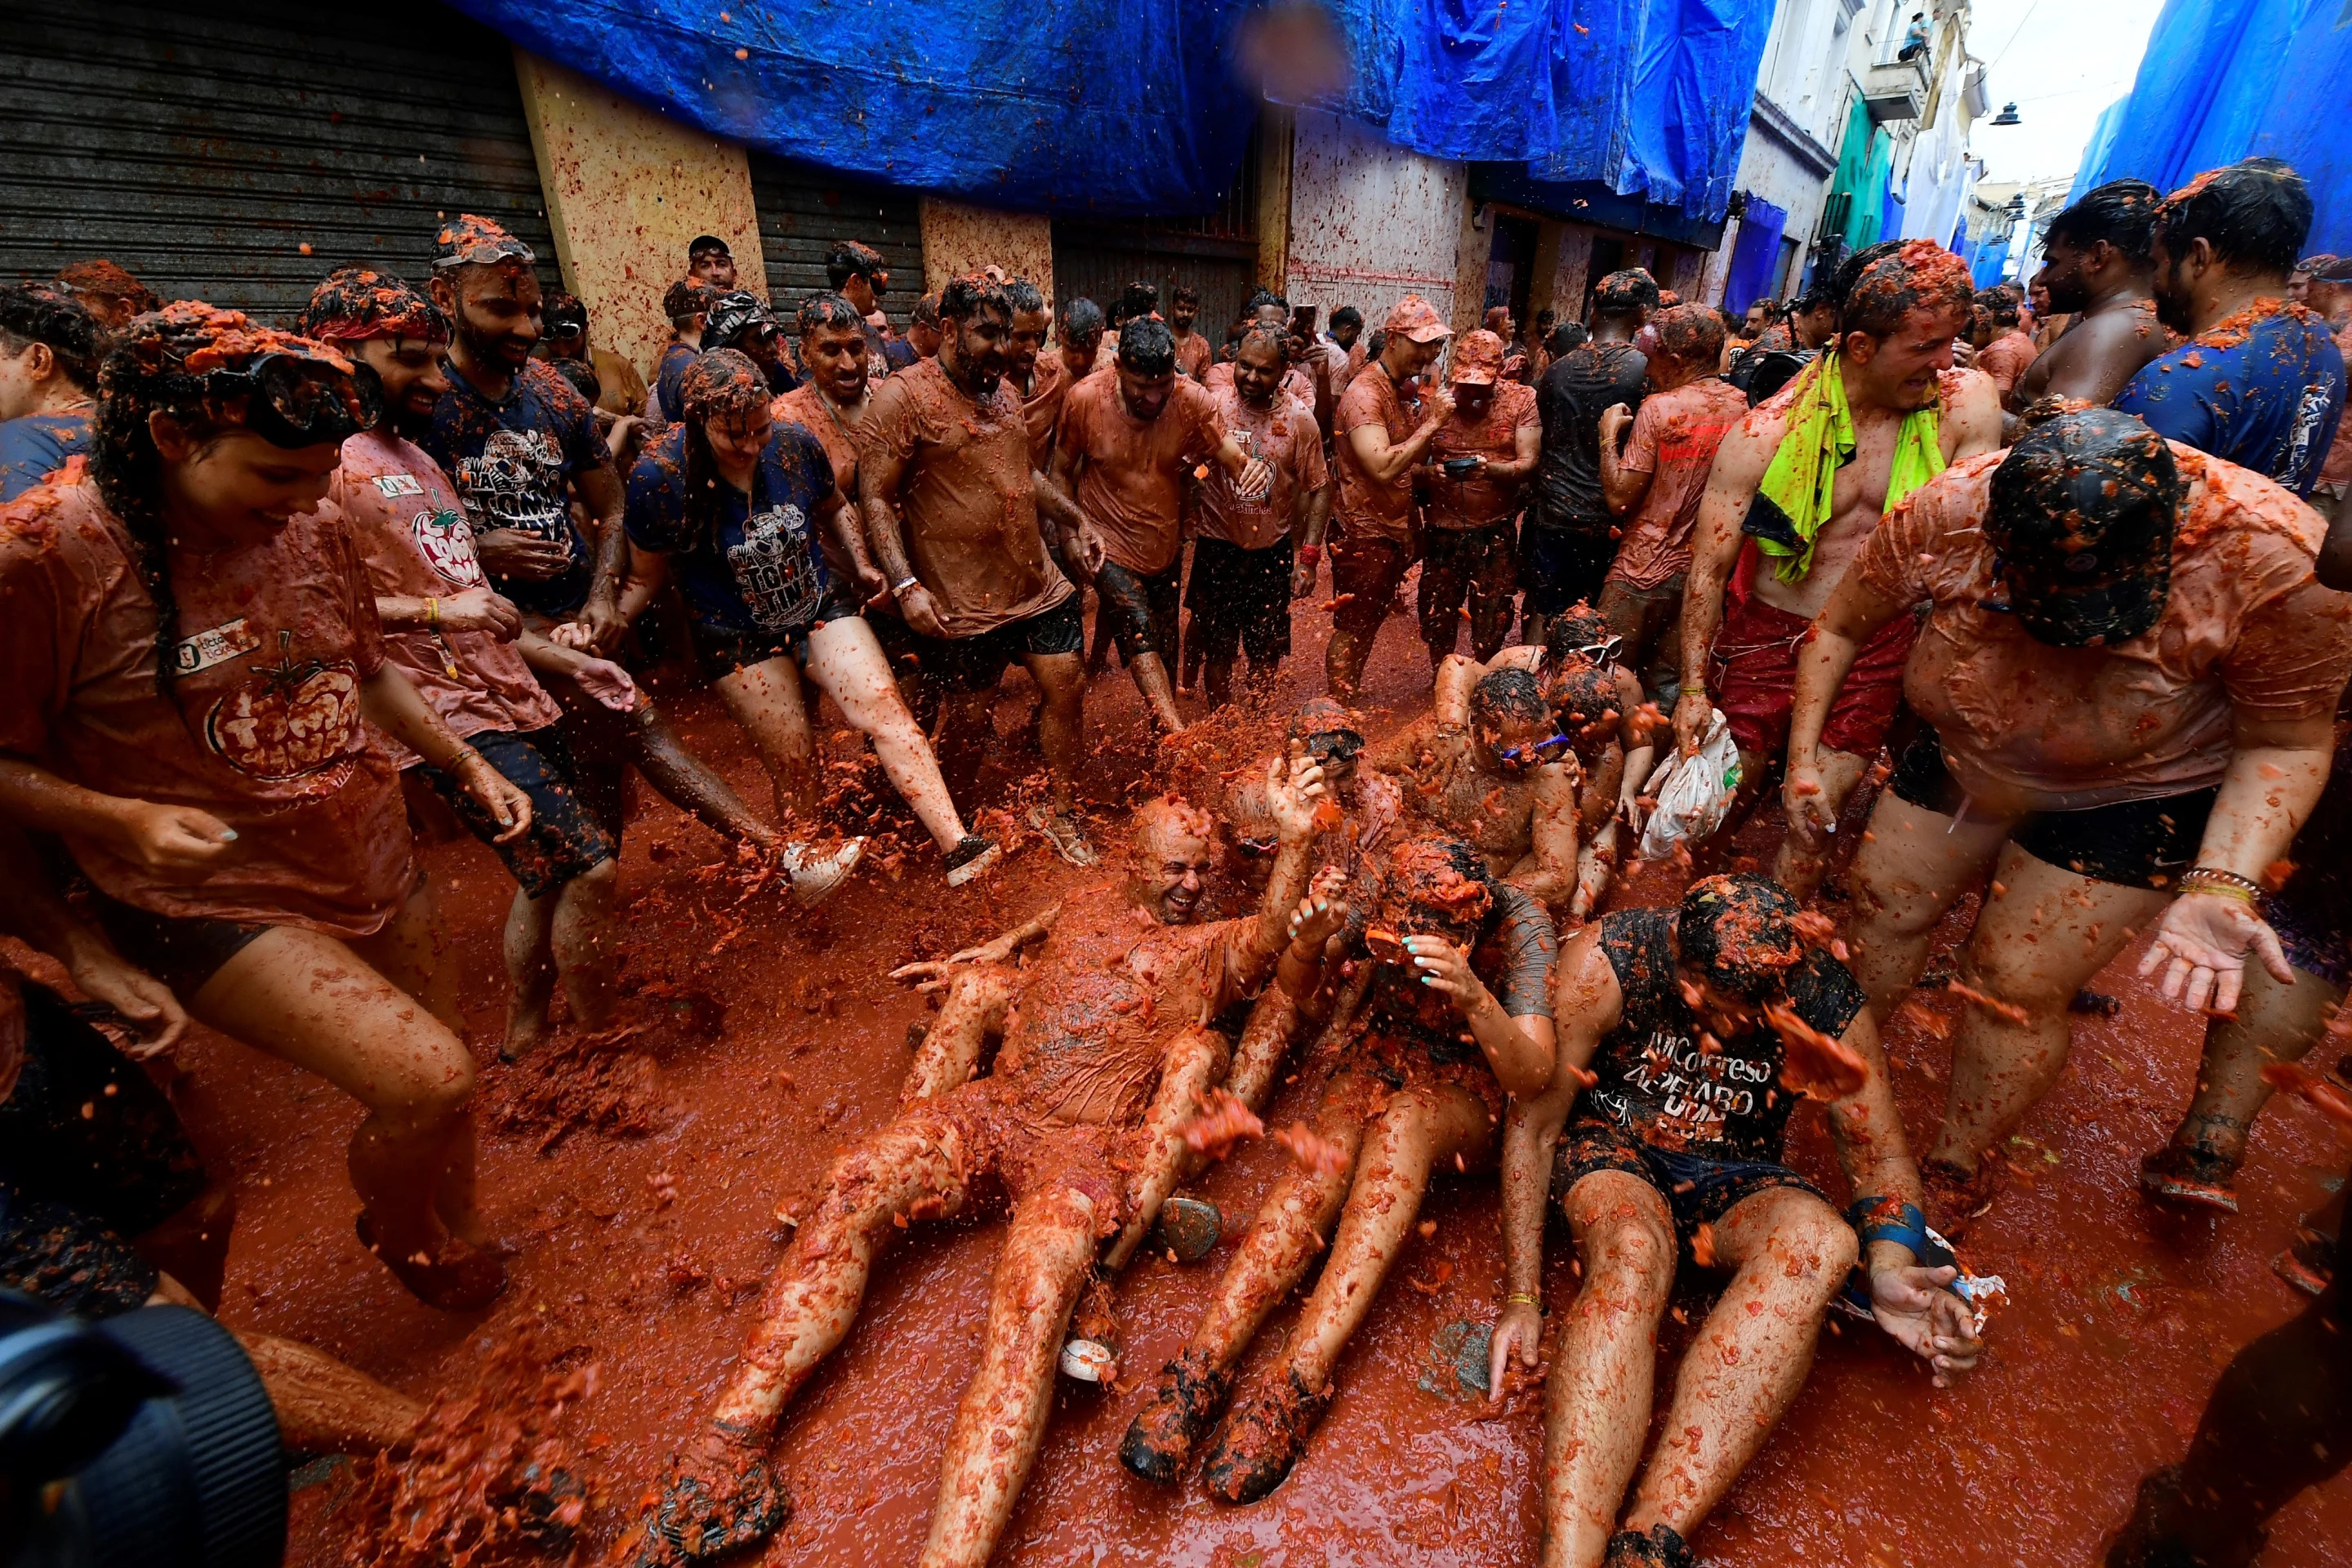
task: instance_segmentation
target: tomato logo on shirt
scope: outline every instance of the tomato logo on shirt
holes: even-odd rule
[[[239,772],[266,782],[307,781],[301,794],[329,795],[344,784],[360,741],[359,675],[351,661],[297,660],[290,655],[291,631],[279,631],[280,664],[264,668],[215,700],[205,721],[205,739],[216,753]]]
[[[437,575],[461,589],[480,585],[485,579],[472,543],[471,530],[459,513],[446,509],[416,512],[410,526],[419,553]]]

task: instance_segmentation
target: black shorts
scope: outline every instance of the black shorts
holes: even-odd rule
[[[1595,531],[1546,527],[1532,517],[1521,531],[1519,584],[1524,589],[1523,608],[1528,615],[1548,616],[1560,614],[1580,601],[1598,605],[1601,588],[1616,554],[1617,544],[1605,525],[1596,525]]]
[[[1290,583],[1295,559],[1294,541],[1286,535],[1271,546],[1253,551],[1219,539],[1198,539],[1185,602],[1194,610],[1196,631],[1210,661],[1231,661],[1244,647],[1253,668],[1266,668],[1286,658],[1291,649]]]
[[[886,637],[877,632],[897,668],[908,655],[914,658],[919,675],[947,691],[967,693],[993,690],[1009,665],[1019,658],[1076,655],[1084,650],[1085,636],[1080,594],[1073,592],[1057,605],[968,637],[933,638],[914,631],[899,620]],[[877,616],[868,618],[879,622],[887,618]]]
[[[274,928],[267,924],[236,922],[219,919],[157,914],[122,902],[93,889],[92,905],[108,937],[122,958],[161,981],[184,1001],[193,998],[215,973],[247,946]]]
[[[2008,840],[2036,859],[2090,879],[2116,885],[2158,890],[2169,889],[2194,862],[2220,786],[2215,785],[2174,795],[2071,811],[2032,813],[2016,820]],[[1911,805],[1948,816],[1958,815],[1966,795],[1947,771],[1936,732],[1925,725],[1897,762],[1887,785],[1894,795]]]
[[[484,731],[467,742],[495,769],[530,798],[533,817],[528,832],[508,843],[496,842],[500,829],[489,814],[443,771],[425,765],[423,774],[472,834],[496,852],[526,893],[534,900],[551,894],[618,853],[614,840],[588,809],[578,791],[569,745],[559,725],[530,732]]]
[[[688,633],[698,666],[706,679],[715,681],[741,669],[781,657],[789,657],[798,664],[805,664],[810,633],[825,622],[856,614],[835,592],[829,592],[815,615],[806,626],[782,631],[740,630],[712,624],[698,618],[689,621]]]
[[[1106,559],[1095,575],[1098,620],[1108,626],[1124,661],[1130,664],[1144,653],[1156,653],[1166,662],[1174,658],[1181,572],[1181,555],[1160,573],[1146,576]]]
[[[68,1311],[92,1317],[133,1310],[154,1292],[158,1271],[127,1243],[186,1207],[208,1185],[204,1167],[169,1100],[139,1068],[58,998],[38,985],[24,987],[28,1029],[25,1063],[16,1089],[0,1106],[0,1287],[17,1289]]]
[[[1689,1259],[1697,1226],[1714,1224],[1738,1204],[1759,1192],[1781,1187],[1800,1190],[1828,1201],[1810,1182],[1784,1165],[1769,1162],[1720,1159],[1651,1147],[1628,1130],[1608,1121],[1573,1122],[1561,1133],[1556,1151],[1552,1188],[1553,1201],[1564,1203],[1576,1183],[1597,1171],[1617,1171],[1641,1180],[1659,1193],[1668,1205],[1683,1257]]]

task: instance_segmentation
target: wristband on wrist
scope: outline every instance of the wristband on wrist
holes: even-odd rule
[[[425,621],[427,627],[436,627],[439,623],[439,601],[437,597],[428,595],[425,599]]]
[[[919,579],[915,574],[910,574],[891,584],[888,591],[894,599],[900,597],[908,589],[919,584]]]
[[[1865,1248],[1874,1241],[1893,1241],[1906,1247],[1916,1259],[1924,1257],[1928,1244],[1925,1215],[1917,1205],[1889,1197],[1864,1197],[1850,1205],[1845,1214]]]
[[[443,765],[444,771],[454,771],[469,759],[476,762],[484,761],[478,751],[467,744],[461,744],[445,759]]]
[[[2251,905],[2263,889],[2260,882],[2221,868],[2194,866],[2182,875],[2177,887],[2182,894],[2200,893],[2235,899]]]
[[[1543,1304],[1539,1295],[1527,1292],[1510,1292],[1504,1297],[1505,1305],[1523,1304],[1535,1307],[1540,1311]]]
[[[1322,547],[1317,543],[1302,543],[1297,551],[1298,562],[1310,567],[1318,563],[1322,552]]]

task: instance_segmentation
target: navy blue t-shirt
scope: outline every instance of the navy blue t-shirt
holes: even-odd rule
[[[656,394],[658,400],[660,416],[667,421],[677,421],[681,416],[680,383],[685,373],[699,355],[698,349],[682,342],[672,341],[663,351],[656,364]]]
[[[475,536],[510,527],[570,545],[570,568],[551,579],[528,580],[490,574],[496,589],[525,611],[557,618],[572,616],[586,601],[593,577],[591,552],[570,514],[568,486],[576,474],[611,462],[590,404],[547,363],[532,359],[516,374],[505,400],[494,403],[474,387],[454,365],[444,365],[452,387],[435,406],[431,431],[419,442],[452,479]]]
[[[2114,407],[2140,418],[2162,435],[2272,479],[2299,496],[2308,497],[2329,449],[2347,396],[2344,362],[2320,318],[2284,309],[2255,321],[2242,342],[2225,348],[2192,342],[2145,365],[2115,400]]]
[[[803,632],[813,625],[825,604],[829,581],[820,544],[817,512],[836,488],[834,473],[822,444],[802,426],[779,421],[754,475],[749,498],[720,481],[715,526],[691,523],[687,514],[686,426],[675,425],[644,450],[630,474],[625,527],[633,543],[666,554],[690,615],[706,627],[740,637]]]
[[[0,504],[13,500],[42,483],[49,474],[62,468],[71,457],[88,452],[90,439],[90,420],[87,412],[61,414],[37,414],[0,423]]]

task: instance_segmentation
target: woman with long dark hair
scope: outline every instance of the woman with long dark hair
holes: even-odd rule
[[[329,1079],[369,1109],[348,1151],[362,1240],[423,1300],[455,1310],[487,1304],[506,1281],[474,1196],[473,1067],[446,984],[436,984],[431,894],[416,864],[393,763],[365,739],[364,718],[450,775],[511,837],[528,829],[530,801],[448,730],[385,657],[370,579],[326,495],[345,437],[374,423],[375,387],[333,350],[196,301],[136,318],[105,363],[91,461],[0,511],[0,809],[25,828],[57,835],[92,889],[101,925],[124,956],[164,982],[207,1026]]]
[[[822,445],[807,428],[773,418],[766,380],[751,359],[723,348],[702,354],[679,381],[680,419],[641,455],[630,476],[625,522],[631,543],[629,579],[621,599],[625,618],[639,614],[674,571],[685,598],[697,658],[774,780],[779,810],[812,819],[818,805],[814,738],[803,678],[835,700],[852,725],[871,739],[883,768],[939,846],[951,887],[978,875],[999,857],[995,843],[966,832],[929,743],[904,705],[876,634],[858,613],[858,584],[837,581],[826,565],[819,531],[856,527]]]

